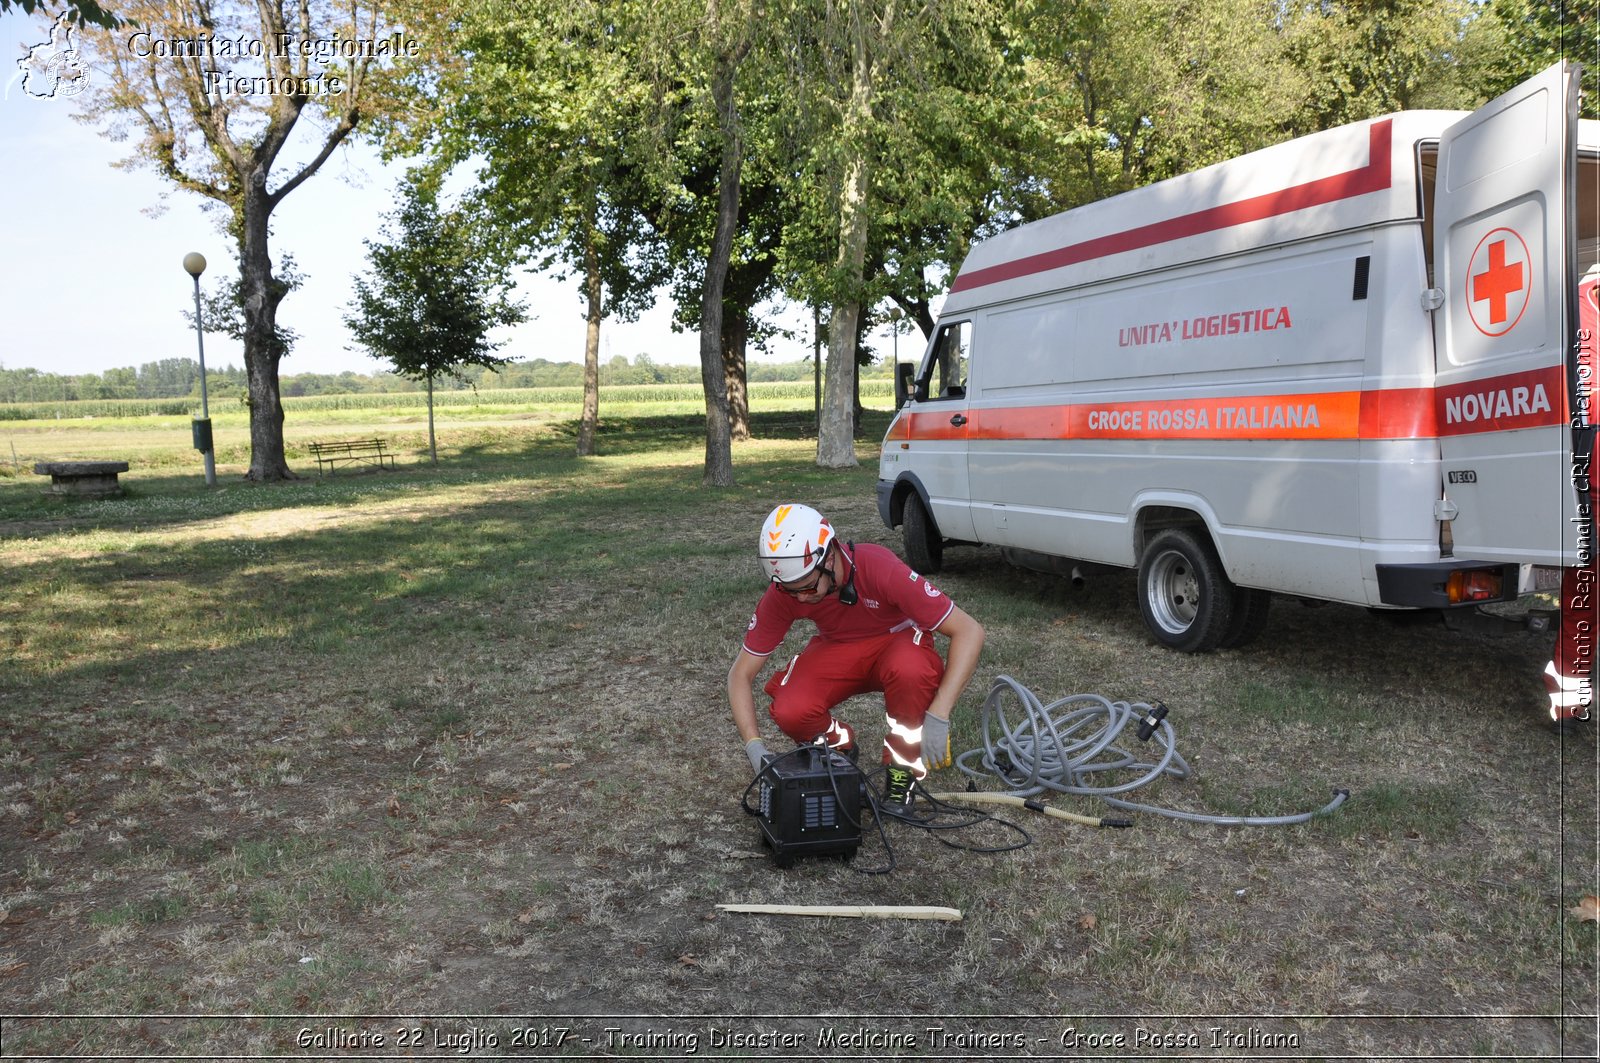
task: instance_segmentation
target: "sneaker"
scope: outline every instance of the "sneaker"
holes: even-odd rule
[[[914,773],[910,769],[897,765],[891,765],[886,768],[887,780],[885,793],[886,801],[892,805],[905,805],[910,803],[915,779]]]

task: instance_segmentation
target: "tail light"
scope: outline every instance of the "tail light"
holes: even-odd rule
[[[1481,570],[1467,571],[1457,570],[1450,574],[1446,586],[1448,597],[1451,605],[1477,601],[1489,601],[1500,600],[1503,596],[1501,571],[1495,570]]]

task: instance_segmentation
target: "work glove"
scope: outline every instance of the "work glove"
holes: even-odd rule
[[[929,770],[947,767],[952,763],[949,734],[949,722],[930,713],[924,716],[922,742],[922,755]]]
[[[764,760],[769,754],[762,740],[758,737],[749,741],[745,745],[745,750],[749,759],[754,772],[759,773],[762,769]]]

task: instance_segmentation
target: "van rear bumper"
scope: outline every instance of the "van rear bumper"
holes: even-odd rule
[[[1493,601],[1513,600],[1520,595],[1520,566],[1515,563],[1446,560],[1437,562],[1413,564],[1379,564],[1375,566],[1381,604],[1389,606],[1420,608],[1446,608],[1478,605]],[[1453,577],[1469,577],[1476,574],[1486,577],[1498,577],[1499,593],[1487,595],[1480,590],[1473,598],[1452,597],[1450,587]]]

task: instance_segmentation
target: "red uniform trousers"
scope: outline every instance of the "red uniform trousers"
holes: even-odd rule
[[[854,731],[832,715],[831,709],[852,696],[883,691],[888,725],[882,762],[910,768],[919,780],[928,773],[921,749],[923,718],[944,673],[944,663],[933,644],[933,635],[912,627],[900,631],[859,641],[840,642],[814,636],[786,667],[773,675],[763,689],[772,699],[769,714],[780,730],[800,744],[822,739],[832,748],[848,748],[854,744]]]

